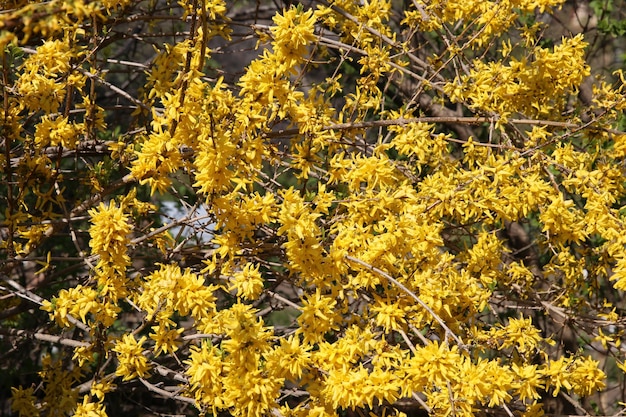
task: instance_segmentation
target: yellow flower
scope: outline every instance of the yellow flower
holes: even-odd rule
[[[150,368],[148,360],[144,355],[142,345],[146,341],[146,337],[142,336],[138,342],[132,334],[125,334],[116,342],[115,346],[112,350],[117,353],[118,362],[118,366],[116,370],[116,375],[122,376],[124,381],[130,380],[139,377],[146,377]]]
[[[599,362],[589,357],[582,358],[577,358],[572,365],[571,378],[574,392],[581,397],[587,397],[596,392],[603,390],[606,386],[606,374],[598,367]]]
[[[238,295],[244,299],[253,300],[257,298],[263,290],[263,279],[259,271],[259,265],[253,266],[255,265],[249,263],[244,266],[243,270],[235,273],[230,283],[230,290],[236,290]]]
[[[461,356],[458,352],[458,347],[454,345],[451,349],[447,343],[441,343],[434,341],[425,346],[416,350],[415,355],[408,360],[405,365],[407,374],[415,391],[420,391],[423,386],[434,384],[442,387],[446,387],[448,381],[452,381],[457,380],[461,363]]]
[[[71,324],[68,317],[79,317],[83,323],[87,323],[87,314],[99,312],[100,308],[97,291],[92,288],[79,285],[75,287],[61,290],[57,297],[53,298],[52,302],[46,301],[42,305],[41,309],[50,313],[50,318],[55,320],[60,326],[69,327]]]
[[[224,384],[228,387],[225,391],[224,396],[226,402],[232,404],[233,408],[233,415],[236,417],[262,417],[268,415],[272,409],[278,406],[277,403],[284,380],[262,370],[256,369],[245,369],[239,368],[238,371],[232,372],[225,378]]]
[[[40,415],[39,411],[36,406],[36,398],[33,393],[33,388],[23,388],[20,386],[19,388],[11,387],[11,410],[19,414],[20,417],[36,417]]]
[[[189,383],[194,397],[198,403],[211,405],[214,408],[227,408],[230,404],[225,403],[224,394],[223,378],[227,370],[223,361],[223,357],[220,351],[213,346],[203,343],[201,347],[193,346],[190,349],[190,356],[184,363],[189,366],[185,372],[189,377]]]
[[[245,304],[237,303],[231,307],[218,313],[222,322],[220,324],[221,330],[230,338],[222,342],[221,347],[232,354],[238,351],[245,357],[249,351],[263,352],[269,350],[269,342],[272,338],[272,327],[265,327],[262,319],[257,317],[253,308]]]
[[[565,39],[551,51],[545,48],[535,47],[533,51],[533,59],[525,59],[519,60],[511,58],[508,65],[500,61],[490,62],[475,59],[473,67],[468,75],[464,75],[443,87],[453,101],[467,100],[475,108],[496,112],[502,118],[507,118],[510,114],[519,112],[529,117],[550,117],[552,111],[562,111],[568,93],[575,90],[589,74],[589,68],[585,61],[585,43],[581,34],[569,39]],[[480,18],[491,19],[491,14],[496,12],[497,8],[492,8]],[[552,93],[548,95],[542,93],[547,89]]]
[[[278,50],[280,55],[287,59],[292,59],[297,60],[306,54],[306,46],[315,40],[314,27],[316,18],[311,9],[304,12],[299,7],[292,7],[281,14],[276,14],[273,18],[275,25],[270,28],[274,39],[273,46]]]
[[[123,207],[118,207],[113,200],[107,205],[102,203],[96,208],[89,210],[91,217],[92,226],[89,231],[91,238],[89,244],[93,253],[99,256],[97,269],[101,269],[103,273],[111,272],[117,274],[124,274],[126,266],[130,263],[130,259],[127,254],[127,247],[129,244],[129,237],[132,227],[126,214]]]
[[[104,400],[105,395],[109,392],[113,391],[117,386],[109,380],[102,379],[104,380],[94,381],[92,384],[90,390],[90,394],[98,398],[98,401],[101,402]]]
[[[267,369],[278,377],[282,377],[294,381],[302,378],[304,372],[308,371],[312,364],[310,351],[312,347],[309,345],[303,345],[298,336],[292,335],[286,338],[281,338],[280,345],[276,347],[264,355],[267,362]]]
[[[534,352],[542,338],[540,334],[540,330],[533,326],[531,318],[519,318],[521,319],[510,318],[508,325],[494,332],[494,337],[499,338],[504,338],[502,347],[515,346],[520,353],[524,354]]]
[[[94,403],[89,401],[89,396],[85,394],[82,404],[78,404],[77,408],[73,415],[75,417],[107,417],[105,407],[102,403],[98,402]]]
[[[570,380],[570,374],[569,369],[573,360],[570,358],[561,357],[556,360],[549,361],[547,364],[542,367],[541,371],[546,379],[546,389],[553,388],[552,395],[556,397],[562,388],[569,390],[572,388],[572,384]]]
[[[569,241],[576,243],[582,241],[587,237],[585,231],[583,217],[580,212],[575,206],[572,200],[564,200],[562,196],[558,194],[551,202],[548,206],[543,209],[539,217],[543,225],[542,231],[550,233],[551,238],[556,241],[565,243]]]
[[[537,390],[543,389],[544,385],[542,381],[542,376],[538,369],[538,365],[522,365],[512,364],[512,370],[519,379],[514,384],[516,390],[519,394],[521,400],[529,399],[534,400],[541,398],[541,396]]]
[[[176,352],[179,347],[180,341],[178,340],[180,335],[184,330],[184,328],[170,329],[161,322],[159,325],[151,327],[154,332],[149,335],[155,342],[154,350],[156,354],[162,353],[166,354]]]
[[[305,296],[301,309],[302,313],[298,318],[299,327],[298,332],[303,335],[305,343],[316,342],[321,341],[326,333],[332,330],[338,330],[341,317],[336,307],[336,300],[331,297],[322,294],[319,288],[313,294]]]
[[[321,394],[330,399],[331,404],[335,408],[350,408],[363,407],[366,405],[370,407],[377,403],[389,402],[393,403],[399,396],[400,390],[400,381],[393,373],[376,368],[370,372],[361,365],[356,368],[343,368],[331,370],[324,384],[325,386]]]
[[[42,147],[51,146],[55,147],[60,146],[67,149],[74,149],[81,134],[84,134],[85,128],[83,124],[70,123],[66,117],[61,117],[53,118],[47,115],[42,117],[40,123],[36,125],[35,136],[35,140],[38,145]]]
[[[107,10],[109,12],[113,10],[118,8],[122,9],[126,7],[127,5],[131,3],[131,0],[103,0],[103,4]]]
[[[376,296],[373,304],[370,308],[371,312],[375,315],[376,324],[383,327],[386,332],[391,332],[394,330],[403,329],[406,323],[405,311],[406,307],[401,305],[397,299],[394,303],[390,300],[385,300],[377,296]]]

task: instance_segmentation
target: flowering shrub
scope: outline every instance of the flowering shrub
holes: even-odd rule
[[[619,413],[624,378],[624,317],[620,291],[626,290],[626,165],[626,135],[621,130],[626,103],[623,73],[599,74],[586,33],[549,38],[547,19],[562,6],[563,0],[393,2],[388,0],[315,2],[275,10],[260,1],[255,7],[215,0],[168,2],[55,0],[39,3],[7,1],[0,16],[2,80],[1,228],[0,347],[9,372],[0,378],[10,386],[10,408],[19,416],[52,415],[100,416],[140,412],[282,417],[429,414],[435,416],[582,414]],[[238,71],[221,58],[250,36],[257,42],[253,59]],[[184,214],[174,217],[163,201],[173,201]]]

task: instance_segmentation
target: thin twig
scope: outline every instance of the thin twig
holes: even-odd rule
[[[360,129],[385,126],[402,126],[414,123],[444,123],[473,124],[492,123],[495,119],[491,117],[451,116],[426,116],[428,117],[388,119],[357,122],[351,122],[335,124],[321,128],[322,131]],[[517,125],[524,125],[545,126],[558,127],[566,129],[578,129],[582,127],[576,123],[536,119],[510,119],[506,122]],[[292,129],[283,129],[265,133],[265,137],[272,138],[276,137],[294,135],[300,133],[296,127]],[[615,134],[622,134],[624,133],[613,129],[601,128],[602,131]]]
[[[74,339],[37,332],[28,332],[24,330],[14,329],[12,328],[8,329],[0,328],[0,334],[18,337],[31,337],[38,340],[48,342],[55,343],[67,346],[74,347],[89,347],[92,345],[90,343],[79,341],[74,340]]]
[[[417,393],[413,392],[412,397],[415,401],[416,400],[425,411],[430,414],[431,412],[431,410],[425,402],[419,397]]]
[[[135,98],[120,88],[108,82],[101,77],[88,71],[81,68],[77,68],[81,73],[91,79],[92,79],[108,88],[112,91],[119,95],[128,100],[132,103],[138,106],[147,111],[152,109],[142,101]]]
[[[143,378],[139,378],[142,384],[150,391],[154,392],[167,398],[173,399],[192,404],[196,403],[195,399],[178,395],[173,392],[168,391],[155,386]]]
[[[416,352],[416,348],[415,347],[405,332],[401,330],[397,330],[411,351],[415,356]]]
[[[40,306],[43,305],[44,298],[41,297],[25,288],[14,280],[7,277],[2,277],[0,278],[16,290],[15,294],[21,298],[22,298]],[[73,317],[69,315],[67,315],[68,320],[77,327],[86,332],[89,332],[89,327]]]
[[[416,295],[404,285],[388,274],[380,269],[373,266],[357,258],[347,255],[344,258],[364,267],[380,276],[385,278],[403,291],[412,298],[433,317],[438,324],[445,330],[446,334],[454,340],[461,349],[466,349],[465,345],[457,335],[453,333],[449,327],[445,323],[433,310]]]

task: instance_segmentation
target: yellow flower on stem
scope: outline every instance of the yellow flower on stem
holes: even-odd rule
[[[139,377],[146,377],[150,368],[147,358],[143,354],[142,344],[146,341],[146,337],[142,336],[138,342],[132,334],[125,334],[115,345],[113,351],[117,353],[118,365],[115,375],[122,376],[124,381],[130,380]]]

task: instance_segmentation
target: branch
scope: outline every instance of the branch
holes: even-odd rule
[[[589,416],[589,412],[582,407],[579,402],[572,397],[566,393],[560,390],[559,395],[560,395],[564,398],[575,408],[577,412],[581,413],[582,415]]]
[[[406,118],[377,120],[358,122],[351,122],[335,124],[323,127],[321,131],[361,129],[375,127],[394,126],[402,126],[414,123],[447,123],[466,124],[470,125],[474,124],[491,123],[498,120],[492,117],[442,116],[430,116],[428,117]],[[510,119],[506,122],[516,125],[524,125],[545,126],[558,127],[566,129],[577,129],[589,127],[589,123],[582,126],[575,123],[549,120],[531,119]],[[264,136],[268,138],[272,138],[299,134],[301,132],[296,128],[290,129],[282,129],[265,133]],[[601,128],[602,131],[620,135],[624,133],[614,129],[605,128]]]
[[[439,316],[425,303],[416,295],[401,283],[390,275],[380,269],[373,266],[357,258],[347,255],[344,257],[349,261],[356,263],[379,275],[395,285],[412,298],[433,317],[436,322],[445,330],[446,334],[454,340],[461,349],[466,349],[466,345],[461,340],[458,336],[454,334],[451,330]]]
[[[55,336],[47,334],[37,332],[37,333],[28,332],[24,330],[14,329],[10,329],[0,328],[0,334],[3,334],[16,337],[31,337],[38,340],[47,342],[56,343],[67,346],[74,347],[89,347],[92,345],[90,343],[78,341],[60,336]]]
[[[89,71],[79,68],[78,69],[80,72],[89,78],[103,85],[124,98],[128,100],[132,103],[138,106],[147,111],[151,111],[151,108],[140,100],[133,97],[120,88],[106,81],[102,78],[96,74],[90,73]]]
[[[178,372],[172,370],[162,365],[153,362],[152,364],[156,367],[154,369],[162,376],[166,377],[170,377],[179,382],[187,384],[189,382],[187,378],[182,374]]]
[[[143,378],[139,378],[142,384],[150,391],[154,392],[167,398],[173,399],[192,404],[196,404],[196,400],[191,398],[178,395],[177,396],[175,392],[171,392],[160,388],[150,383]],[[176,387],[178,391],[181,388]]]
[[[39,306],[43,305],[43,298],[32,292],[28,290],[22,286],[14,280],[4,276],[0,278],[15,289],[15,294],[20,297],[33,303]],[[67,315],[69,321],[77,327],[86,332],[89,332],[89,327],[73,317],[69,315]],[[1,287],[0,287],[0,289],[6,289]]]

